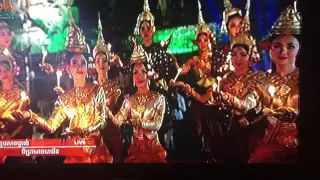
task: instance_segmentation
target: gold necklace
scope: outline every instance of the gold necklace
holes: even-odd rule
[[[243,90],[243,89],[247,83],[246,80],[251,76],[252,72],[253,71],[250,71],[246,73],[246,74],[238,76],[233,72],[233,73],[229,79],[228,79],[230,83],[231,84],[232,84],[229,89],[230,92],[235,95],[239,95]]]
[[[295,71],[285,76],[280,76],[278,73],[273,76],[268,84],[271,84],[276,87],[276,94],[279,98],[284,104],[285,105],[287,105],[287,100],[289,96],[290,92],[292,88],[293,87],[297,85],[299,78],[298,80],[299,72],[297,68]]]
[[[86,107],[85,102],[90,94],[88,91],[87,84],[83,87],[80,87],[75,89],[75,97],[77,113],[81,115],[81,116],[85,116],[87,112],[86,111]]]
[[[13,89],[6,91],[1,91],[0,94],[0,107],[2,107],[6,104],[7,104],[8,99],[10,101],[14,101],[14,99],[18,99],[19,98],[18,95],[20,95],[16,92],[18,92],[17,89],[13,88]]]
[[[211,65],[210,62],[206,62],[203,60],[198,59],[197,62],[198,60],[197,64],[199,64],[194,66],[194,71],[197,76],[199,76],[199,78],[201,78],[205,77],[209,74],[210,74]],[[204,67],[203,65],[204,63]]]
[[[75,89],[76,95],[75,96],[77,105],[80,105],[78,104],[82,103],[83,97],[84,97],[84,93],[81,88],[77,88]]]
[[[155,94],[154,92],[150,91],[149,91],[145,94],[141,94],[137,92],[133,98],[132,101],[135,104],[137,104],[136,109],[139,113],[140,113],[144,112],[145,108],[145,106],[152,98]]]
[[[90,118],[88,114],[88,110],[85,102],[89,97],[91,95],[90,88],[88,88],[87,83],[84,87],[80,87],[75,89],[75,93],[76,109],[76,116],[77,118],[73,120],[73,127],[76,128],[80,128],[80,129],[84,128],[88,125]]]

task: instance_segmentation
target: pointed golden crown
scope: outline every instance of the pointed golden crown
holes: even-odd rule
[[[88,53],[89,48],[85,41],[85,37],[82,33],[81,29],[77,26],[72,16],[72,14],[69,9],[69,31],[67,36],[66,45],[67,50],[71,52],[82,53]]]
[[[260,61],[260,56],[256,46],[256,42],[255,40],[249,32],[241,32],[231,43],[231,47],[232,49],[234,45],[244,45],[248,46],[248,53],[250,57],[250,61],[253,61],[255,63],[259,61]]]
[[[109,50],[108,52],[108,47],[106,46],[105,41],[103,35],[102,29],[102,25],[100,17],[100,12],[98,12],[98,36],[96,45],[93,50],[93,55],[94,59],[96,55],[98,52],[103,52],[107,54],[108,54]]]
[[[140,44],[139,45],[137,41],[133,36],[132,39],[131,39],[134,44],[134,49],[130,60],[131,64],[133,64],[141,62],[145,62],[147,58],[145,52],[143,48]]]
[[[240,31],[245,32],[250,32],[250,17],[249,19],[250,14],[250,10],[251,0],[247,0],[246,9],[245,7],[246,11],[246,14],[244,18],[243,19],[242,26],[242,30]]]
[[[231,46],[232,47],[237,44],[243,44],[248,46],[250,50],[251,48],[254,44],[254,40],[252,36],[247,32],[241,32],[233,41],[232,39]]]
[[[290,5],[280,16],[272,27],[271,30],[271,35],[283,35],[288,34],[297,35],[301,34],[301,18],[300,14],[297,10],[296,8],[296,4],[297,2],[295,0],[294,5],[295,6]]]
[[[248,46],[249,48],[249,54],[251,54],[251,52],[255,46],[255,40],[252,36],[250,30],[250,20],[249,16],[250,12],[250,1],[252,0],[247,0],[246,10],[246,14],[243,20],[242,25],[242,29],[240,33],[231,43],[231,47],[232,47],[236,44],[243,44]]]
[[[200,33],[204,33],[210,35],[212,34],[212,32],[209,27],[205,22],[203,18],[201,8],[201,4],[199,0],[198,1],[198,6],[199,10],[198,19],[198,27],[196,35],[197,37]]]
[[[154,25],[154,17],[150,11],[150,9],[149,5],[148,0],[144,0],[144,4],[143,11],[141,14],[139,14],[136,25],[134,34],[139,34],[139,28],[142,22],[145,21],[150,21],[151,25],[152,28]]]
[[[229,15],[230,16],[234,15],[236,14],[240,14],[238,15],[242,16],[242,12],[241,9],[237,8],[233,8],[231,3],[230,0],[224,0],[225,14],[225,21],[228,22]]]
[[[238,14],[241,16],[242,16],[242,12],[241,9],[237,8],[233,8],[231,2],[228,0],[224,0],[224,4],[225,10],[223,13],[223,18],[221,26],[221,31],[222,33],[226,33],[228,32],[226,24],[228,23],[229,19],[229,17],[233,15]]]

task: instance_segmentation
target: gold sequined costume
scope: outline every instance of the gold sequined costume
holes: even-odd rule
[[[297,70],[286,76],[281,76],[278,74],[274,74],[270,76],[265,84],[265,89],[271,85],[275,87],[276,92],[271,101],[267,94],[263,99],[265,107],[273,109],[274,113],[278,113],[281,114],[274,119],[268,119],[268,127],[264,138],[261,147],[260,145],[254,153],[253,153],[249,162],[252,163],[285,162],[296,162],[296,156],[298,143],[297,134],[297,127],[296,123],[298,111],[299,85],[299,71]],[[296,114],[294,115],[286,116],[284,112],[291,113]]]
[[[297,146],[298,146],[296,122],[298,117],[298,113],[299,105],[298,107],[299,93],[299,70],[297,69],[284,77],[277,73],[271,74],[267,79],[263,87],[260,87],[263,97],[264,107],[272,109],[271,117],[268,117],[268,127],[263,142],[252,155],[249,163],[297,163]],[[295,6],[289,6],[281,15],[272,28],[270,35],[299,35],[301,32],[301,17]],[[273,98],[268,93],[268,89],[273,86],[275,89]]]
[[[151,88],[152,89],[163,94],[169,99],[169,95],[166,94],[167,92],[168,85],[171,79],[173,79],[177,72],[177,64],[176,59],[172,53],[168,52],[168,47],[171,41],[171,36],[166,42],[162,43],[153,43],[149,46],[142,45],[145,51],[148,56],[147,60],[149,65],[153,70],[155,76],[154,80],[155,80],[154,86],[153,84]],[[154,24],[155,19],[150,10],[148,0],[144,0],[143,12],[139,14],[134,32],[135,35],[139,35],[141,26],[144,21],[148,22],[155,33],[155,22]],[[129,62],[128,61],[125,70],[124,74],[132,74],[131,70],[129,66]],[[170,112],[170,110],[168,109],[165,111]],[[168,103],[166,108],[169,108]]]
[[[228,22],[230,17],[237,16],[241,17],[242,19],[242,24],[241,31],[248,32],[250,31],[250,20],[249,15],[250,17],[251,0],[247,0],[247,3],[245,9],[246,9],[246,13],[243,17],[242,15],[242,11],[238,8],[234,8],[229,0],[224,0],[224,4],[225,10],[223,13],[223,18],[222,25],[221,29],[222,33],[227,33],[227,29],[226,25]],[[225,44],[222,44],[216,54],[216,66],[215,71],[216,69],[216,74],[222,77],[223,76],[227,73],[234,70],[234,68],[231,61],[231,55],[232,43],[234,42],[229,42]],[[248,37],[252,42],[254,46],[252,49],[252,55],[251,59],[253,63],[259,62],[260,60],[260,56],[257,50],[255,41],[252,37]]]
[[[133,129],[134,129],[132,142],[130,146],[128,156],[125,162],[132,163],[161,163],[165,162],[166,154],[165,150],[161,145],[158,138],[158,133],[157,133],[162,125],[163,120],[166,106],[165,97],[157,92],[149,90],[145,93],[141,94],[137,92],[128,98],[125,99],[119,111],[115,116],[109,109],[107,115],[118,128],[124,123],[132,123]],[[135,47],[133,53],[131,57],[131,64],[139,63],[143,63],[146,61],[145,52],[143,48],[139,44],[135,43]],[[150,68],[146,67],[147,71],[150,71]]]
[[[109,123],[101,132],[103,139],[105,143],[108,147],[111,153],[114,158],[114,162],[121,162],[123,158],[122,152],[123,148],[121,134],[119,129],[112,124],[114,123]],[[108,72],[104,72],[107,74],[98,74],[97,83],[99,87],[104,89],[106,100],[106,104],[109,109],[114,113],[118,109],[121,104],[118,105],[118,101],[120,94],[121,96],[121,91],[119,87],[116,82],[107,78]],[[107,66],[111,67],[112,60],[117,56],[112,53],[110,49],[111,45],[106,45],[105,42],[102,31],[102,26],[100,16],[100,12],[98,15],[98,34],[97,43],[93,50],[93,57],[96,58],[97,53],[103,53],[107,57],[100,62],[102,66]],[[96,67],[94,70],[95,74],[97,70]],[[97,63],[95,58],[95,64]],[[119,60],[120,63],[120,59]]]
[[[105,127],[105,121],[102,116],[101,111],[101,107],[95,103],[93,99],[96,97],[97,93],[98,86],[93,84],[87,84],[81,88],[74,88],[61,95],[58,99],[51,117],[47,120],[44,119],[33,113],[32,113],[31,117],[31,121],[36,124],[41,128],[45,130],[50,133],[54,133],[60,126],[63,122],[69,120],[69,125],[66,131],[70,132],[71,136],[79,138],[83,138],[87,144],[92,145],[96,145],[96,148],[84,148],[84,155],[81,157],[67,157],[64,163],[111,163],[113,159],[104,143],[99,131],[101,127]],[[92,130],[92,128],[96,127],[98,128],[96,130]]]
[[[122,161],[123,157],[122,152],[123,149],[122,138],[120,130],[116,127],[115,127],[113,123],[108,123],[107,125],[101,132],[102,135],[105,143],[108,147],[110,151],[114,158],[114,162],[118,162]],[[120,89],[114,81],[106,79],[107,80],[103,81],[98,84],[99,88],[103,88],[105,93],[106,101],[106,106],[113,112],[117,112],[118,109],[121,104],[118,105],[119,97],[121,95],[121,91]]]
[[[88,147],[83,148],[84,152],[83,156],[79,157],[74,157],[70,156],[66,157],[64,163],[113,163],[113,157],[111,156],[107,147],[104,143],[100,133],[100,130],[104,128],[106,124],[103,111],[104,107],[100,98],[103,98],[104,94],[101,96],[101,92],[98,85],[87,83],[84,87],[75,88],[71,89],[59,96],[55,106],[55,108],[49,120],[46,120],[33,113],[31,115],[31,121],[50,133],[55,132],[64,121],[69,121],[69,124],[63,135],[79,138],[81,138],[86,141],[88,145],[96,146],[96,148]],[[85,41],[85,38],[82,33],[80,28],[76,25],[71,16],[70,17],[70,27],[67,39],[67,51],[75,53],[88,53],[88,47]]]
[[[223,92],[227,97],[227,101],[234,106],[234,113],[240,115],[254,108],[257,112],[261,110],[261,102],[259,102],[259,95],[255,90],[255,88],[253,88],[253,84],[255,84],[259,82],[262,82],[264,78],[265,80],[266,74],[263,72],[257,72],[249,71],[249,72],[243,75],[238,76],[233,72],[228,73],[225,77],[221,80],[220,85]]]
[[[265,78],[266,74],[262,72],[256,72],[250,71],[242,75],[237,75],[233,72],[228,73],[221,81],[220,85],[224,99],[220,105],[218,105],[222,110],[217,120],[218,127],[221,127],[220,132],[225,136],[224,143],[225,151],[223,151],[223,160],[227,162],[234,162],[245,163],[249,160],[250,153],[255,148],[257,143],[263,137],[263,132],[255,130],[255,126],[249,126],[251,121],[252,122],[262,110],[262,105],[260,97],[253,85],[263,81]]]
[[[257,92],[254,85],[258,83],[263,83],[264,79],[266,79],[266,74],[263,72],[254,72],[250,70],[243,75],[236,75],[236,72],[230,72],[226,74],[220,83],[221,90],[227,107],[231,109],[231,114],[226,113],[224,119],[229,120],[227,130],[227,151],[231,158],[225,159],[230,162],[234,161],[242,163],[246,163],[250,157],[250,153],[256,148],[257,144],[263,136],[263,131],[256,130],[256,126],[246,127],[257,118],[262,109],[262,104],[260,96]],[[249,57],[249,68],[260,59],[256,47],[255,40],[252,36],[250,30],[250,22],[249,18],[250,6],[250,0],[248,0],[246,10],[247,8],[246,14],[243,19],[241,31],[231,42],[231,50],[237,45],[245,45],[248,49],[247,53]],[[231,65],[231,57],[229,60]]]
[[[223,99],[223,101],[210,102],[219,108],[216,114],[212,115],[214,118],[210,121],[214,121],[212,130],[218,132],[216,133],[226,137],[223,142],[225,149],[221,151],[222,161],[239,162],[244,163],[248,161],[250,148],[249,147],[249,130],[240,126],[240,123],[247,120],[241,119],[246,117],[248,113],[258,114],[262,109],[262,105],[259,94],[257,92],[254,85],[259,82],[262,83],[265,78],[266,80],[266,74],[262,72],[254,72],[250,70],[242,75],[238,75],[232,71],[227,73],[221,80],[219,86]],[[253,52],[255,51],[255,42],[250,33],[250,26],[249,21],[245,21],[248,22],[243,24],[242,31],[231,43],[231,49],[236,45],[242,45],[247,46],[248,50],[247,54],[249,55],[249,64],[253,64],[254,60]],[[210,99],[212,92],[210,91],[203,95],[200,95],[192,90],[190,94],[197,100],[201,102],[206,102]],[[211,114],[215,113],[211,110]]]
[[[182,66],[182,70],[179,76],[190,75],[187,73],[191,72],[191,76],[187,76],[188,81],[186,82],[193,88],[194,88],[197,93],[202,94],[206,93],[207,91],[216,80],[212,77],[212,73],[214,58],[211,51],[213,46],[215,45],[215,39],[214,34],[211,30],[208,25],[204,20],[202,14],[200,1],[198,1],[198,12],[199,10],[198,19],[198,26],[195,39],[193,42],[194,44],[198,45],[198,41],[201,40],[199,35],[206,35],[208,39],[206,39],[208,42],[207,52],[201,52],[199,49],[200,54],[199,56],[195,56],[190,59],[184,64]],[[203,134],[205,141],[207,140],[206,135],[209,133],[203,133],[208,131],[210,125],[204,121],[209,118],[206,117],[212,115],[207,113],[207,109],[204,102],[199,102],[194,99],[193,98],[191,104],[191,109],[192,113],[195,123],[195,132],[200,139]]]
[[[139,94],[138,92],[130,97],[124,101],[122,106],[119,112],[115,116],[109,111],[108,115],[116,126],[119,127],[125,122],[129,122],[134,119],[139,119],[136,121],[140,122],[134,128],[133,140],[131,145],[129,149],[129,153],[127,159],[126,157],[126,162],[131,163],[158,163],[165,162],[166,153],[159,141],[157,132],[161,127],[165,110],[165,100],[164,96],[156,92],[150,91],[146,94]]]
[[[13,129],[13,127],[17,128],[17,124],[15,124],[16,122],[14,118],[11,114],[13,111],[20,110],[26,110],[30,102],[25,100],[21,100],[21,94],[27,92],[23,89],[19,88],[16,87],[11,90],[7,91],[0,90],[0,115],[1,131],[3,134],[7,133],[12,134],[10,133]],[[23,133],[23,129],[22,131],[18,131],[20,132],[11,138],[15,138],[19,137],[21,138],[32,137],[32,132],[30,133],[29,131],[28,135]],[[8,138],[8,137],[4,135],[3,138]]]
[[[98,81],[98,85],[104,89],[107,100],[107,107],[113,110],[113,105],[116,104],[116,103],[118,99],[121,94],[121,90],[120,89],[115,82],[105,78],[100,78],[103,80],[99,82]],[[102,31],[102,26],[100,16],[100,12],[98,15],[98,34],[97,43],[93,50],[93,57],[95,58],[97,54],[97,53],[101,52],[106,54],[106,61],[110,64],[112,59],[115,58],[119,60],[117,56],[113,54],[108,46],[108,45],[105,44],[105,42]]]
[[[180,74],[183,75],[191,71],[193,72],[196,78],[197,84],[197,85],[206,89],[207,88],[211,86],[215,81],[211,74],[213,57],[211,52],[203,59],[202,60],[199,56],[195,56],[189,60],[182,66],[182,70]],[[198,17],[198,28],[196,33],[196,37],[197,39],[200,34],[204,34],[209,37],[208,44],[208,50],[211,51],[212,45],[213,44],[210,44],[215,42],[215,38],[213,33],[209,27],[205,22],[202,15],[201,6],[200,1],[198,1],[199,14]],[[196,45],[196,40],[194,42]]]
[[[12,79],[14,80],[14,87],[9,90],[3,90],[1,87],[0,94],[0,138],[3,139],[12,139],[10,138],[19,139],[32,138],[32,126],[27,124],[23,125],[17,122],[15,118],[10,114],[17,110],[27,110],[28,106],[29,106],[30,100],[28,96],[28,91],[22,87],[22,86],[16,79]],[[0,63],[7,63],[10,67],[13,72],[17,67],[15,61],[13,57],[9,51],[5,52],[6,50],[2,49],[0,56]],[[23,162],[25,160],[30,162],[28,158],[21,158],[17,161]],[[6,157],[0,157],[0,163],[4,163]]]
[[[261,103],[259,106],[259,95],[256,91],[253,85],[259,82],[263,82],[266,76],[266,74],[262,72],[256,72],[250,71],[242,75],[238,75],[234,72],[227,73],[221,81],[220,86],[223,92],[226,96],[228,101],[233,105],[236,114],[240,114],[245,113],[250,110],[254,108],[258,111],[257,112],[261,110]],[[236,38],[231,41],[231,49],[237,45],[243,45],[247,46],[248,50],[247,55],[248,53],[249,59],[249,66],[256,62],[256,53],[257,55],[255,40],[252,36],[250,31],[249,10],[247,8],[247,12],[244,18],[244,21],[242,25],[241,32]],[[250,5],[250,0],[248,0],[248,1]]]

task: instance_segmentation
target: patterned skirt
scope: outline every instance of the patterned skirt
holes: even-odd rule
[[[288,163],[293,164],[297,163],[297,149],[295,148],[289,148],[281,144],[275,143],[271,143],[269,144],[263,144],[259,146],[256,150],[251,156],[249,162],[250,163]]]
[[[257,147],[254,153],[252,153],[249,163],[297,163],[297,129],[295,123],[288,123],[279,121],[274,127],[270,126],[268,132],[264,138],[263,142],[264,143]]]
[[[157,138],[149,140],[150,139],[144,140],[140,140],[135,138],[129,149],[129,153],[127,159],[126,157],[125,163],[166,163],[166,152],[165,150],[161,145],[158,139]]]
[[[99,137],[89,138],[84,138],[85,142],[86,140],[87,145],[94,145],[98,146],[95,148],[87,147],[83,148],[84,154],[83,152],[83,156],[67,156],[64,162],[65,163],[111,163],[113,162],[113,158],[108,149],[106,145],[105,145],[101,136],[97,136]]]

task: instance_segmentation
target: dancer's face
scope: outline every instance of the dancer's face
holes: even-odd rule
[[[270,55],[273,62],[278,65],[295,64],[297,54],[298,54],[300,48],[299,43],[299,42],[294,36],[290,35],[286,35],[284,36],[280,36],[276,38],[272,41],[272,45],[270,51]]]
[[[4,61],[2,62],[0,62],[0,81],[2,81],[2,83],[6,83],[12,81],[14,77],[14,73],[12,67],[10,67],[10,64],[8,62]]]
[[[235,37],[240,33],[242,24],[242,18],[238,17],[234,17],[230,19],[228,24],[228,28],[230,36]]]
[[[109,68],[109,66],[106,55],[103,53],[98,53],[96,56],[95,62],[96,70],[99,73],[97,74],[104,73],[108,72]]]
[[[249,70],[249,55],[245,48],[242,47],[242,46],[238,46],[232,49],[231,57],[232,56],[231,60],[236,72],[245,72]]]
[[[70,72],[72,75],[74,79],[80,79],[85,78],[85,77],[87,74],[87,62],[85,58],[82,54],[76,54],[71,58],[70,63]]]
[[[202,34],[201,33],[198,37],[197,42],[198,47],[200,52],[205,52],[209,51],[209,39],[208,35]]]
[[[152,41],[152,39],[154,32],[153,27],[151,27],[151,24],[149,22],[145,21],[141,24],[140,29],[140,33],[141,37],[145,40],[143,41]]]
[[[148,86],[148,83],[149,79],[147,75],[147,71],[144,65],[142,64],[144,63],[137,63],[134,65],[133,74],[133,78],[134,82],[139,90],[139,88],[144,88]]]
[[[4,29],[0,29],[0,45],[7,49],[10,48],[12,40],[12,38],[11,31],[7,28],[2,28]]]

